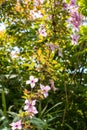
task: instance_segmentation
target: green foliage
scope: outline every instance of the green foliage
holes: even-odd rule
[[[78,1],[81,7],[81,12],[86,18],[87,16],[87,8],[86,10],[87,5],[87,1],[85,0],[81,0],[79,1]]]
[[[24,89],[26,88],[30,90],[29,86],[26,86],[26,81],[30,75],[34,75],[40,79],[40,83],[50,84],[49,80],[53,80],[56,87],[58,91],[51,91],[48,98],[43,101],[41,101],[38,107],[39,112],[38,115],[30,120],[30,123],[34,125],[33,130],[86,130],[87,128],[87,26],[82,25],[80,29],[80,35],[79,44],[75,46],[72,45],[70,40],[69,31],[66,27],[66,20],[68,17],[68,13],[62,9],[62,0],[60,0],[60,5],[58,5],[57,0],[49,0],[44,2],[44,5],[39,6],[38,9],[39,11],[39,7],[44,15],[44,18],[32,20],[30,16],[30,10],[33,10],[33,3],[24,4],[24,0],[20,0],[20,5],[18,5],[16,0],[5,0],[2,2],[0,2],[0,22],[3,22],[6,26],[6,30],[0,32],[0,100],[0,117],[0,130],[10,130],[9,124],[13,119],[17,120],[16,115],[22,108],[24,101],[22,98]],[[80,7],[80,11],[86,18],[87,14],[87,0],[81,0],[77,2]],[[39,36],[38,31],[40,24],[44,24],[48,33],[47,37]],[[11,58],[11,53],[15,47],[19,48],[19,52],[16,58]]]
[[[2,110],[0,108],[0,129],[3,130],[10,130],[9,125],[8,119],[6,118]]]

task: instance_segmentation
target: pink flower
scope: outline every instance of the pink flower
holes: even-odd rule
[[[34,78],[34,76],[30,76],[30,80],[28,80],[27,79],[26,84],[30,84],[32,89],[33,88],[35,87],[35,83],[38,82],[38,78]]]
[[[11,52],[10,56],[11,56],[12,59],[17,58],[18,58],[18,56],[20,52],[19,48],[15,46]]]
[[[79,22],[80,20],[81,22],[81,15],[77,13],[79,12],[72,12],[71,17],[75,20]]]
[[[73,11],[72,13],[71,11],[71,16],[68,20],[68,22],[72,24],[76,31],[77,30],[78,31],[82,21],[82,17],[79,13],[78,15],[78,12]]]
[[[46,30],[44,26],[45,25],[40,25],[39,32],[41,36],[46,37],[47,35]]]
[[[34,5],[37,6],[44,3],[44,0],[34,0]]]
[[[31,9],[30,13],[33,17],[33,19],[42,18],[43,16],[43,15],[40,11],[32,10]]]
[[[68,28],[69,26],[72,30],[73,34],[71,36],[72,40],[72,44],[77,44],[78,42],[79,37],[80,37],[77,33],[79,32],[81,23],[82,23],[82,16],[83,15],[79,14],[79,8],[76,4],[76,0],[70,0],[70,3],[68,7],[69,7],[69,11],[70,17],[67,21],[68,21]],[[75,33],[76,33],[76,34],[75,35]]]
[[[11,54],[11,58],[17,58],[18,56],[18,52],[16,51],[12,51]]]
[[[51,78],[49,81],[51,86],[51,88],[54,92],[59,89],[55,87],[54,82]]]
[[[36,100],[30,101],[32,100],[27,100],[26,98],[25,103],[24,110],[27,112],[31,113],[31,117],[35,116],[34,115],[38,113],[38,112],[35,106],[36,102]]]
[[[72,30],[76,31],[79,31],[79,27],[80,27],[82,21],[82,17],[78,12],[79,7],[76,5],[76,0],[71,0],[69,6],[68,5],[69,9],[70,17],[68,20],[69,24],[71,24],[72,25],[74,29]]]
[[[47,95],[48,97],[48,91],[51,89],[50,86],[45,86],[41,84],[40,83],[40,87],[42,91],[42,93],[46,99]]]
[[[75,6],[69,5],[69,9],[70,13],[77,12],[78,12],[79,7],[76,5]]]
[[[58,46],[54,44],[49,44],[51,43],[47,44],[48,48],[49,46],[51,50],[54,51],[55,51],[56,48],[58,51]]]
[[[68,3],[67,5],[64,1],[63,6],[63,10],[67,10],[68,8]]]
[[[76,4],[76,0],[71,0],[70,3],[70,5],[75,6]]]
[[[44,2],[44,0],[39,0],[42,5]]]
[[[22,124],[20,119],[19,121],[11,123],[10,126],[12,126],[12,130],[21,130],[22,128]]]
[[[78,42],[78,40],[80,36],[78,35],[72,34],[74,35],[71,35],[72,40],[72,44],[77,44]]]

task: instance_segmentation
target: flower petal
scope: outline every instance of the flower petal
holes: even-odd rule
[[[32,83],[30,84],[32,89],[33,88],[35,87],[35,83]]]
[[[50,86],[46,86],[45,88],[47,92],[48,91],[51,89]]]
[[[30,84],[30,80],[28,80],[27,79],[26,84]]]
[[[36,100],[33,100],[32,103],[33,107],[36,103]]]
[[[48,93],[46,92],[43,94],[45,98],[48,96]]]
[[[35,78],[34,81],[37,82],[38,82],[38,78]]]
[[[42,90],[44,89],[44,85],[40,84],[41,91]]]
[[[24,108],[24,110],[28,110],[29,106],[27,105],[25,105]]]
[[[29,100],[26,99],[25,102],[25,104],[29,104]]]
[[[34,80],[34,76],[30,76],[30,80]]]

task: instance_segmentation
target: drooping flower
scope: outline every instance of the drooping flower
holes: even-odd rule
[[[51,89],[50,86],[45,86],[41,84],[40,83],[40,87],[42,91],[42,93],[46,99],[47,95],[48,97],[48,91]]]
[[[75,27],[79,28],[80,24],[81,24],[82,20],[81,21],[82,18],[80,14],[76,12],[74,12],[71,14],[72,20],[72,22]]]
[[[54,82],[51,78],[49,81],[51,86],[51,88],[54,92],[59,89],[55,87]]]
[[[12,130],[21,130],[22,128],[22,123],[20,119],[19,121],[11,123],[10,125],[12,128]]]
[[[26,98],[25,103],[24,109],[25,111],[30,113],[30,117],[33,117],[35,114],[39,113],[38,112],[35,106],[36,102],[36,100],[32,100],[32,101],[27,99]]]
[[[28,80],[27,79],[26,84],[30,84],[32,89],[33,88],[35,87],[35,83],[38,82],[38,78],[34,78],[34,76],[30,76],[30,80]]]
[[[47,46],[53,51],[55,51],[56,48],[58,51],[58,45],[50,43],[48,43]]]
[[[72,13],[71,11],[71,16],[68,20],[69,24],[71,24],[73,26],[74,30],[79,31],[79,28],[82,22],[82,17],[78,12],[74,11]]]
[[[77,44],[80,36],[78,35],[78,31],[79,32],[82,21],[82,17],[83,17],[79,12],[79,7],[80,6],[76,5],[76,0],[70,0],[70,4],[65,4],[67,3],[64,4],[65,8],[66,9],[67,9],[70,16],[67,21],[68,23],[67,28],[68,26],[71,30],[72,28],[72,32],[73,34],[71,36],[72,40],[72,44]]]

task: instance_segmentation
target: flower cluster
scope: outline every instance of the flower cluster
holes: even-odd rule
[[[42,19],[42,22],[44,18],[45,20],[45,15],[47,14],[44,13],[45,11],[43,7],[44,1],[46,0],[24,0],[23,3],[25,6],[27,10],[27,13],[29,13],[29,18],[27,18],[33,21],[34,20],[39,20],[40,18],[40,22]],[[46,27],[42,28],[42,24],[41,24],[37,32],[40,36],[45,37],[47,36],[46,28],[44,28]],[[17,0],[17,5],[16,3],[15,10],[17,11],[21,11],[19,10],[23,11],[20,0]],[[29,6],[32,5],[31,7]],[[34,24],[33,25],[34,27]]]
[[[83,15],[79,14],[79,8],[76,4],[76,0],[70,0],[70,4],[66,4],[66,3],[63,4],[64,8],[63,9],[67,10],[69,12],[70,16],[67,21],[68,21],[68,28],[69,26],[72,30],[71,40],[72,38],[72,44],[77,44],[80,36],[78,34],[80,27],[80,26],[82,22],[82,16]]]
[[[24,92],[25,97],[24,95],[25,102],[24,103],[24,109],[23,107],[24,111],[22,112],[24,112],[23,118],[23,119],[22,121],[22,119],[16,122],[11,123],[10,125],[12,128],[12,130],[20,130],[24,127],[24,123],[27,121],[24,121],[25,118],[24,117],[26,117],[28,118],[26,119],[30,119],[35,116],[38,112],[37,107],[36,109],[36,104],[37,100],[42,99],[44,99],[48,97],[48,93],[51,89],[51,87],[47,85],[46,86],[42,84],[38,85],[41,87],[37,88],[35,87],[37,83],[39,81],[37,77],[36,79],[35,77],[31,75],[29,78],[30,79],[26,81],[26,85],[30,85],[31,91],[28,91],[27,88]],[[34,89],[35,88],[35,91]]]
[[[44,86],[44,85],[40,84],[40,89],[38,90],[37,95],[42,94],[44,96],[45,99],[48,95],[49,90],[51,89],[50,86],[47,85],[47,86]],[[34,78],[34,76],[30,76],[29,80],[26,81],[26,83],[27,85],[30,84],[32,90],[35,87],[36,82],[38,82],[38,78]],[[36,100],[34,100],[34,106],[36,102]],[[31,102],[31,101],[28,101],[28,102]],[[26,104],[26,101],[25,104]],[[27,101],[27,100],[26,100]],[[30,104],[30,103],[29,104]]]
[[[41,11],[41,7],[44,2],[44,0],[34,0],[34,4],[33,2],[34,9],[32,10],[30,10],[30,15],[32,18],[34,20],[43,18],[44,14],[42,12],[44,11]],[[39,35],[43,37],[46,37],[47,35],[47,33],[44,25],[41,24],[38,30]]]
[[[28,97],[29,96],[26,97],[24,109],[26,113],[27,113],[30,118],[32,118],[35,114],[39,113],[38,112],[35,106],[36,105],[36,101],[38,100],[35,100],[41,97],[46,98],[47,98],[49,90],[51,89],[50,86],[46,85],[48,86],[45,86],[41,84],[40,85],[40,89],[38,89],[36,93],[35,92],[33,96],[31,95],[33,94],[29,94],[32,96]],[[35,88],[37,81],[38,83],[38,78],[34,78],[34,76],[30,76],[29,78],[30,79],[26,81],[26,85],[30,84],[32,90],[33,88],[34,90],[34,86]],[[35,98],[34,96],[35,94],[36,96]]]
[[[39,113],[38,112],[35,106],[36,102],[36,100],[30,100],[26,99],[25,102],[25,103],[24,109],[27,113],[28,111],[31,119],[35,114]]]

